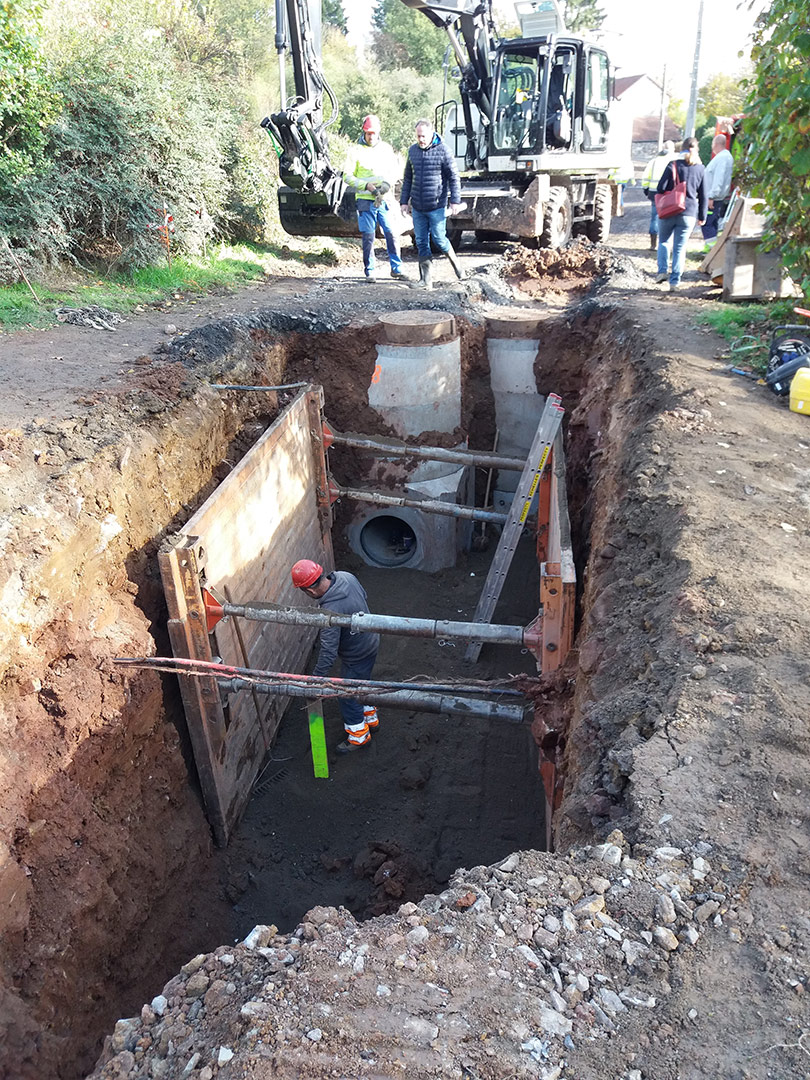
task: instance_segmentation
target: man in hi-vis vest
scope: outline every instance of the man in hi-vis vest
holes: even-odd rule
[[[379,118],[372,114],[364,118],[360,137],[349,153],[343,170],[346,183],[355,191],[358,223],[362,239],[365,278],[375,280],[374,241],[378,223],[385,237],[392,278],[406,281],[397,239],[392,229],[391,208],[394,204],[393,186],[400,172],[399,161],[392,147],[380,138],[381,124]]]

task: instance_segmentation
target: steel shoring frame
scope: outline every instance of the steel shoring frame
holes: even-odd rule
[[[542,643],[537,629],[532,625],[525,627],[485,623],[459,622],[381,615],[363,612],[346,615],[328,611],[314,612],[268,604],[258,605],[220,604],[206,588],[203,592],[209,632],[223,616],[233,616],[286,625],[309,626],[321,629],[335,626],[347,629],[354,633],[385,633],[419,637],[518,645],[528,648],[536,655]]]
[[[332,445],[341,445],[356,449],[372,451],[391,457],[413,457],[428,460],[435,460],[464,465],[478,465],[486,468],[501,469],[521,472],[526,464],[525,460],[508,457],[485,451],[455,450],[439,447],[419,446],[402,443],[390,443],[358,436],[338,435],[328,424],[324,423],[324,445],[327,449]]]
[[[393,690],[385,693],[357,690],[356,694],[365,703],[409,710],[454,715],[479,716],[495,719],[504,719],[514,723],[523,723],[526,706],[509,705],[446,694],[421,693],[416,691]],[[248,681],[236,678],[218,680],[223,689],[235,692],[253,687],[257,692],[312,699],[313,690],[309,686],[285,682],[278,684]],[[330,696],[321,692],[322,697]]]
[[[428,513],[505,525],[508,515],[492,511],[436,500],[421,500],[395,496],[389,496],[379,493],[346,488],[330,484],[330,497],[333,501],[342,497],[383,506],[410,507]]]
[[[368,703],[405,709],[454,715],[475,715],[517,723],[523,722],[526,706],[522,705],[480,700],[460,695],[454,691],[460,688],[474,693],[493,692],[477,686],[449,687],[450,693],[431,692],[442,687],[430,684],[432,690],[423,690],[418,686],[413,689],[395,689],[403,684],[387,684],[381,681],[336,679],[243,669],[213,662],[187,660],[181,664],[181,658],[148,657],[144,658],[116,658],[115,663],[121,666],[149,668],[163,672],[201,677],[215,676],[221,689],[234,693],[250,689],[256,692],[308,699],[319,697],[357,697]],[[495,693],[516,693],[499,689]]]

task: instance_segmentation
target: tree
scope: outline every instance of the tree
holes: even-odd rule
[[[807,1],[797,5],[796,0],[774,0],[768,9],[759,16],[753,37],[752,59],[754,66],[753,76],[746,83],[747,97],[744,136],[751,191],[766,201],[771,226],[768,245],[781,251],[785,266],[806,294],[810,292],[810,82],[807,77],[810,60],[810,28],[807,16]]]
[[[38,40],[43,6],[41,0],[16,0],[16,3],[0,3],[0,155],[6,168],[27,170],[35,163],[44,143],[43,130],[56,105],[50,90],[46,65],[40,53]]]
[[[372,52],[381,69],[411,68],[424,75],[435,75],[441,73],[444,57],[449,43],[446,34],[432,23],[425,15],[404,5],[401,0],[378,0],[373,17]]]
[[[741,84],[741,79],[739,75],[716,74],[711,78],[699,89],[697,98],[698,110],[702,115],[709,118],[721,116],[733,116],[741,114],[744,108],[746,94]]]
[[[597,0],[565,0],[564,16],[567,29],[572,32],[580,32],[584,30],[592,30],[599,29],[606,17],[606,13],[598,4]]]
[[[348,27],[347,20],[342,0],[322,0],[322,19],[324,26],[330,26],[338,30],[341,34],[346,35],[348,32]]]

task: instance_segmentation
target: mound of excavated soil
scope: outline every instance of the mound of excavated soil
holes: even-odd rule
[[[602,245],[595,245],[583,238],[578,238],[562,250],[532,249],[518,245],[509,249],[504,255],[502,273],[505,280],[520,294],[535,298],[551,293],[567,294],[584,292],[593,286],[594,280],[602,278],[618,269],[619,260],[614,252]]]

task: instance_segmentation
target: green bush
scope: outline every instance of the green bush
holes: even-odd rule
[[[770,226],[766,246],[780,250],[785,266],[806,294],[810,294],[810,81],[806,78],[810,59],[810,5],[807,0],[775,0],[759,18],[752,51],[754,74],[746,84],[749,96],[743,130],[746,147],[746,174],[751,186],[751,194],[761,196],[767,204]]]
[[[145,1],[128,14],[112,0],[99,0],[89,9],[65,0],[60,8],[64,18],[51,23],[52,100],[60,102],[58,112],[43,126],[40,158],[25,171],[8,152],[0,161],[0,232],[10,239],[23,263],[34,267],[67,257],[84,264],[120,269],[165,260],[164,214],[171,215],[174,232],[169,235],[173,250],[196,256],[212,238],[263,240],[267,215],[274,213],[276,172],[243,83],[233,76],[252,48],[236,39],[238,5],[228,14],[227,33],[216,33],[187,9]]]

